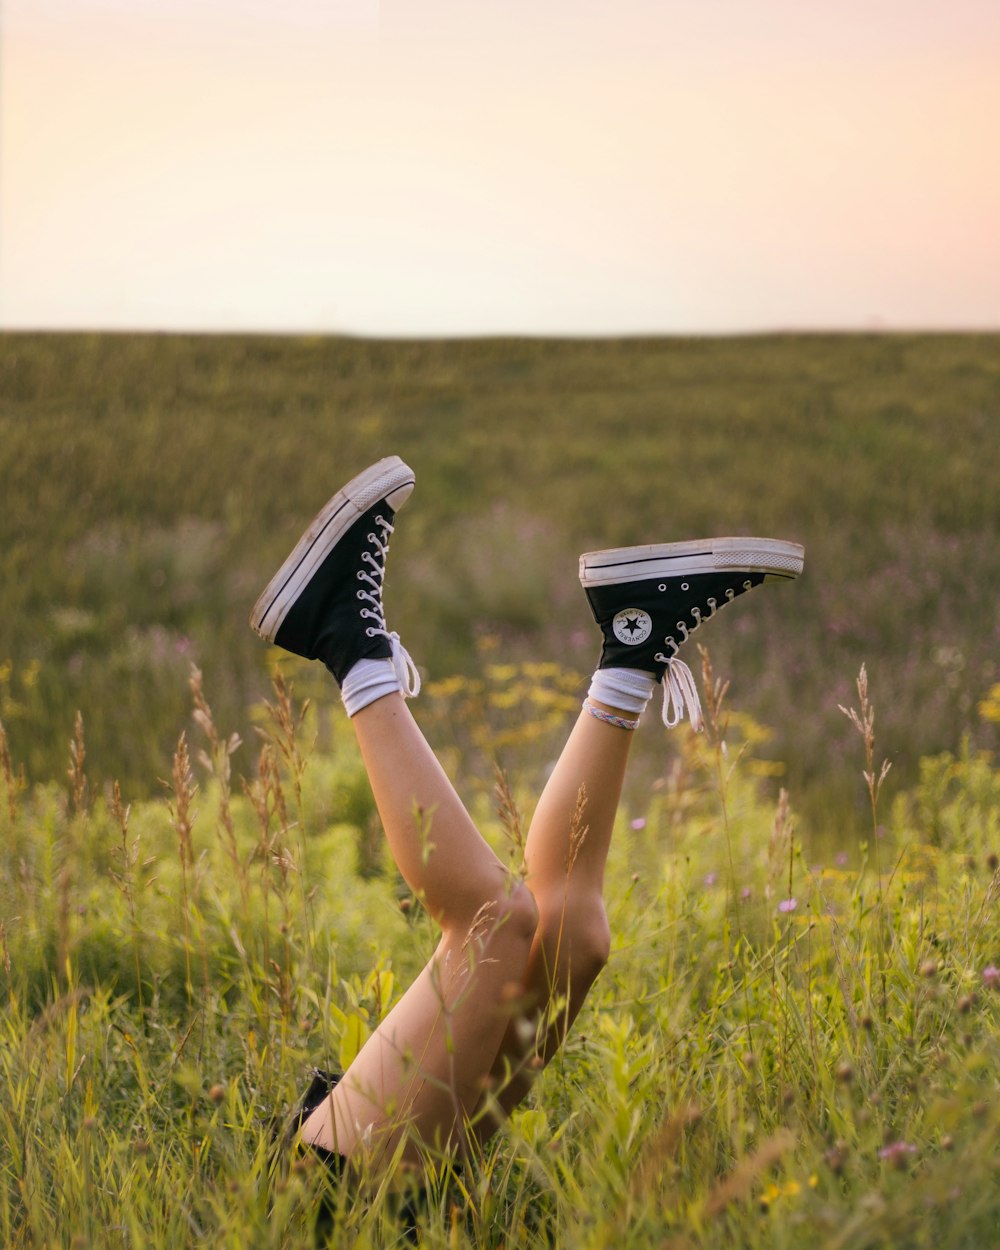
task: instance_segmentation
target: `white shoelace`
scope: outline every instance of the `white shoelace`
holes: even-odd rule
[[[378,552],[380,560],[367,551],[362,552],[361,559],[373,568],[375,576],[362,569],[356,575],[370,588],[357,590],[357,598],[372,605],[361,609],[360,616],[374,621],[376,625],[365,628],[368,637],[383,636],[389,641],[394,672],[400,684],[401,691],[406,698],[415,697],[420,692],[421,680],[416,666],[396,631],[387,631],[381,599],[386,557],[389,549],[388,539],[394,528],[387,520],[377,515],[374,522],[381,528],[381,537],[372,532],[367,537]]]
[[[660,653],[655,658],[666,663],[663,681],[663,694],[662,717],[664,725],[671,729],[679,724],[687,710],[693,731],[698,732],[703,728],[704,721],[702,709],[694,677],[686,663],[674,656],[668,657]]]
[[[662,717],[664,725],[671,729],[679,724],[687,710],[693,730],[699,733],[704,726],[704,716],[694,678],[689,667],[676,656],[677,644],[673,636],[668,636],[664,641],[676,649],[670,656],[660,652],[655,655],[655,660],[666,665],[663,681],[663,698]],[[682,642],[686,641],[694,630],[715,615],[719,605],[716,597],[709,597],[707,601],[709,608],[708,616],[703,616],[699,606],[692,607],[690,611],[694,624],[690,629],[684,622],[678,622],[677,627]],[[725,591],[725,604],[733,601],[737,592],[730,588]],[[743,583],[743,590],[750,590],[753,584],[748,580]]]

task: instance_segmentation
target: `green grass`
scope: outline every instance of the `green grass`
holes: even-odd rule
[[[919,757],[957,745],[976,724],[975,705],[998,677],[1000,337],[994,336],[799,336],[688,340],[397,342],[311,339],[5,335],[0,338],[0,580],[0,718],[30,779],[45,780],[61,770],[76,709],[87,722],[88,767],[98,786],[119,778],[130,795],[151,795],[185,714],[184,677],[192,659],[207,672],[221,719],[245,732],[245,708],[266,689],[265,652],[245,626],[249,605],[310,516],[345,477],[389,450],[402,454],[417,469],[418,487],[393,540],[387,597],[391,623],[432,679],[476,672],[482,639],[497,638],[503,658],[564,661],[583,675],[593,666],[598,641],[575,576],[578,552],[600,546],[731,532],[772,534],[805,542],[808,562],[801,583],[752,596],[704,633],[743,706],[774,732],[766,748],[815,824],[856,825],[854,765],[848,728],[836,709],[850,695],[850,676],[866,660],[883,709],[880,730],[898,773],[914,782]]]
[[[794,805],[764,795],[763,730],[750,716],[710,701],[708,733],[640,731],[636,784],[618,821],[606,883],[615,949],[566,1045],[511,1123],[461,1176],[443,1175],[419,1224],[428,1247],[633,1247],[637,1250],[975,1248],[996,1244],[1000,1229],[998,1194],[1000,1007],[996,910],[1000,889],[1000,773],[983,752],[943,753],[922,761],[916,786],[858,787],[870,818],[859,839],[819,864],[795,832]],[[80,731],[69,778],[26,786],[4,740],[0,748],[0,1242],[7,1247],[307,1247],[321,1176],[270,1154],[271,1123],[300,1090],[306,1065],[345,1063],[433,948],[431,926],[389,866],[349,726],[328,696],[306,712],[280,688],[246,716],[260,734],[241,746],[214,717],[196,680],[193,729],[159,772],[170,779],[165,797],[129,803],[92,785]],[[482,677],[429,686],[422,714],[433,737],[452,743],[447,761],[484,830],[503,857],[515,853],[484,777],[484,744],[499,741],[525,815],[564,729],[571,672],[485,664]],[[339,1193],[334,1245],[376,1247],[400,1245],[389,1195],[363,1203]],[[845,718],[855,767],[880,775],[881,741],[863,740]],[[987,733],[1000,721],[996,692],[983,708]]]

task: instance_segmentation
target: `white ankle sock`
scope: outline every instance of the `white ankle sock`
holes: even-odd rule
[[[587,697],[626,712],[642,714],[656,686],[656,680],[653,674],[639,670],[619,668],[599,669],[594,673]]]
[[[341,695],[348,716],[352,717],[363,708],[386,695],[403,690],[391,658],[379,659],[363,659],[356,662],[347,673],[341,686]]]

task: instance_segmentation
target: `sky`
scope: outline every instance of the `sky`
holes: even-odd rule
[[[793,329],[1000,329],[1000,2],[996,0],[30,0],[0,0],[0,327],[300,332],[387,335],[722,333]]]

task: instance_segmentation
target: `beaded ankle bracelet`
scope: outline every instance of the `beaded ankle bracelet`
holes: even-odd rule
[[[584,699],[582,706],[591,715],[597,719],[619,728],[630,730],[635,730],[638,724],[638,720],[629,720],[605,711],[595,706],[589,699]]]

